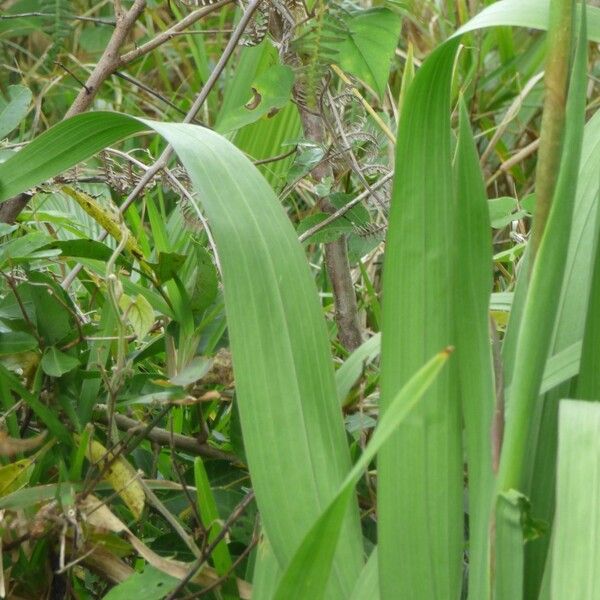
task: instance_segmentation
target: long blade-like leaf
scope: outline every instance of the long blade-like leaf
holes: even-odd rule
[[[321,513],[348,471],[350,462],[335,386],[327,336],[314,281],[293,228],[271,188],[243,154],[220,135],[197,126],[143,121],[112,113],[90,113],[64,121],[42,135],[0,167],[0,198],[4,199],[61,172],[118,139],[152,127],[172,144],[187,170],[211,223],[223,272],[226,307],[244,441],[263,524],[280,564],[285,566],[305,534],[308,525]],[[354,506],[345,522],[342,543],[334,562],[334,578],[329,596],[346,598],[362,566],[362,543],[357,510]]]
[[[275,598],[279,600],[319,600],[325,597],[325,583],[328,578],[335,549],[338,544],[342,519],[347,510],[354,488],[362,473],[398,427],[418,405],[422,397],[435,380],[448,358],[450,351],[446,350],[433,358],[415,374],[397,394],[386,413],[380,420],[371,440],[363,453],[343,482],[334,498],[310,529],[282,577]]]
[[[492,283],[492,244],[487,196],[465,104],[461,101],[460,108],[459,133],[455,167],[457,184],[456,213],[456,261],[455,300],[456,342],[461,400],[465,430],[469,484],[469,598],[485,598],[490,590],[488,535],[494,485],[492,466],[492,447],[494,440],[490,441],[495,404],[494,375],[490,343],[488,307]]]
[[[384,272],[381,386],[381,408],[384,415],[399,390],[437,348],[454,343],[452,298],[454,237],[450,224],[454,223],[453,175],[451,161],[450,88],[455,42],[450,42],[434,52],[419,70],[405,98],[398,131],[394,187],[389,220]],[[378,504],[380,589],[383,598],[457,598],[460,590],[463,540],[463,523],[461,423],[455,369],[447,369],[438,379],[427,394],[427,398],[401,426],[382,450],[378,459]]]
[[[564,598],[596,599],[600,591],[600,404],[580,401],[563,400],[560,404],[555,528],[553,538],[551,569],[551,598],[558,600]]]

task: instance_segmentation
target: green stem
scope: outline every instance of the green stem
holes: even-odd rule
[[[574,0],[551,0],[550,17],[547,39],[547,52],[545,74],[545,93],[535,185],[536,195],[536,202],[530,250],[532,260],[536,256],[550,211],[559,170],[565,122],[566,106],[571,53],[574,6]]]

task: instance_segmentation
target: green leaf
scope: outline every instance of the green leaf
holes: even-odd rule
[[[35,318],[38,331],[48,345],[52,345],[67,337],[73,333],[72,317],[74,313],[71,300],[68,296],[49,274],[39,271],[29,273],[27,284],[29,288],[31,298],[35,307]]]
[[[349,600],[376,600],[380,599],[378,573],[378,552],[376,547],[372,552],[359,577],[356,585]]]
[[[456,232],[454,298],[456,333],[455,341],[467,453],[468,478],[469,550],[469,595],[473,598],[485,598],[490,587],[489,574],[489,527],[494,485],[491,433],[496,400],[492,355],[490,343],[489,304],[493,282],[492,241],[489,225],[489,204],[486,200],[486,189],[473,136],[465,103],[461,100],[459,110],[459,129],[455,168],[456,184]]]
[[[186,258],[184,255],[173,252],[158,252],[158,263],[150,263],[151,268],[153,269],[160,283],[164,283],[172,279],[176,275],[178,274],[184,263]]]
[[[59,377],[80,365],[79,361],[74,357],[58,350],[55,346],[53,346],[46,349],[41,360],[41,367],[46,374],[52,377]]]
[[[144,339],[154,324],[154,310],[146,298],[142,295],[138,294],[135,299],[123,293],[119,300],[119,305],[137,337],[140,341]]]
[[[51,433],[63,443],[68,446],[72,445],[72,439],[69,432],[58,417],[55,411],[44,404],[23,385],[17,377],[16,377],[0,363],[0,377],[9,388],[18,396],[22,398],[25,402],[30,407],[40,420],[51,432]]]
[[[489,217],[492,227],[499,229],[504,227],[517,217],[512,214],[517,206],[517,202],[514,198],[508,197],[498,197],[500,198],[488,199]]]
[[[456,42],[451,42],[435,50],[422,65],[407,93],[400,118],[396,151],[396,168],[387,235],[383,282],[383,314],[380,406],[384,416],[396,394],[428,358],[440,348],[454,343],[453,308],[454,262],[454,186],[451,160],[450,85]],[[454,367],[443,372],[428,392],[425,400],[398,430],[381,452],[378,461],[378,544],[381,597],[402,597],[426,600],[436,597],[455,598],[460,595],[463,542],[463,467],[462,432],[456,373]]]
[[[338,239],[344,234],[351,232],[353,228],[352,224],[344,219],[336,219],[319,231],[312,235],[303,242],[307,244],[330,243]],[[303,219],[299,224],[297,228],[297,234],[300,235],[323,221],[329,216],[325,213],[319,212]]]
[[[379,356],[380,351],[381,335],[376,334],[355,349],[336,372],[336,385],[340,402],[343,406],[351,389],[363,372],[364,365],[372,361]]]
[[[249,96],[244,100],[244,104],[229,111],[219,123],[218,130],[223,133],[232,131],[254,122],[265,116],[269,118],[273,116],[289,102],[294,81],[294,72],[290,67],[277,64],[258,74],[250,87]]]
[[[553,536],[550,569],[552,598],[578,598],[591,600],[597,596],[600,573],[600,505],[598,496],[600,488],[600,404],[580,401],[564,400],[560,403],[555,526]]]
[[[194,286],[191,292],[190,297],[191,307],[194,312],[201,313],[211,306],[217,297],[218,291],[218,274],[210,254],[205,248],[195,245],[194,260],[196,270],[194,278]]]
[[[347,22],[348,32],[341,42],[332,44],[338,51],[335,60],[343,70],[347,71],[362,80],[376,92],[381,100],[384,95],[392,59],[399,39],[401,24],[400,16],[386,9],[379,8],[355,12]]]
[[[32,100],[32,93],[27,87],[20,85],[13,85],[8,87],[8,102],[0,97],[0,140],[5,137],[15,128],[16,128],[26,115]]]
[[[0,332],[0,356],[5,356],[19,353],[34,349],[38,347],[38,342],[35,337],[25,332],[17,331],[13,332]]]
[[[455,32],[452,37],[458,37],[468,32],[496,26],[517,26],[543,30],[547,29],[549,14],[549,3],[545,0],[502,0],[488,6],[467,23]],[[588,30],[588,41],[600,42],[600,8],[592,6],[587,6]]]
[[[498,600],[520,600],[523,596],[523,578],[524,538],[522,524],[522,502],[526,500],[524,496],[515,490],[510,490],[499,495],[496,504],[496,521],[497,525],[495,542],[496,558],[496,569],[495,576],[496,584],[494,597]]]
[[[222,530],[222,526],[215,499],[210,484],[202,458],[198,457],[194,461],[194,479],[196,490],[198,510],[199,510],[203,525],[208,531],[208,542],[212,543]],[[225,540],[223,538],[215,547],[211,557],[218,574],[222,576],[226,574],[231,570],[232,560]]]
[[[237,397],[245,445],[262,521],[280,565],[286,566],[310,525],[334,494],[351,464],[335,387],[329,343],[314,280],[293,227],[272,189],[240,151],[214,132],[193,125],[153,123],[110,113],[87,113],[59,123],[0,166],[0,200],[28,188],[85,159],[107,144],[150,127],[163,135],[179,155],[206,210],[217,245],[221,264],[230,341],[235,369]],[[336,554],[329,592],[332,598],[346,598],[362,566],[362,539],[356,507],[344,518],[343,540]]]
[[[143,598],[143,600],[161,600],[179,585],[179,579],[172,577],[146,563],[143,573],[134,573],[124,581],[111,589],[103,598],[103,600],[129,600],[132,598]]]
[[[539,430],[539,423],[535,418],[541,408],[538,397],[559,306],[560,288],[564,277],[573,213],[574,197],[573,190],[577,188],[577,184],[585,118],[587,51],[585,21],[583,18],[572,73],[566,111],[566,123],[563,155],[550,214],[533,268],[520,324],[514,364],[504,438],[498,478],[499,490],[518,489],[526,484],[526,465],[533,458],[527,451],[530,438],[536,440]]]
[[[448,358],[450,351],[446,350],[433,357],[414,375],[398,393],[378,425],[368,445],[343,482],[334,498],[312,526],[296,552],[289,566],[283,574],[274,598],[278,600],[303,600],[307,598],[318,600],[325,597],[326,589],[325,584],[328,578],[335,549],[338,543],[342,521],[353,495],[354,487],[364,471],[400,424],[405,421],[421,400],[426,391],[436,379]]]

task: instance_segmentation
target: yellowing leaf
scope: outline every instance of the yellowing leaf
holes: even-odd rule
[[[154,323],[154,312],[151,305],[145,297],[140,294],[134,299],[124,293],[119,300],[119,304],[137,337],[140,341],[147,335]]]
[[[117,215],[110,210],[102,206],[96,199],[80,190],[78,190],[70,186],[64,185],[60,190],[77,202],[81,208],[105,229],[111,236],[120,242],[124,232],[126,236],[125,249],[137,259],[142,261],[143,257],[143,252],[136,239],[131,232],[122,226]]]
[[[110,452],[100,443],[92,439],[86,449],[86,456],[90,462],[94,464],[99,468],[103,475],[103,479],[108,482],[119,495],[134,515],[136,519],[140,517],[144,507],[145,499],[145,495],[142,487],[133,468],[123,457],[119,456],[113,460],[114,455]],[[80,436],[76,436],[77,441],[80,441]]]
[[[19,489],[26,485],[30,477],[34,462],[34,459],[23,459],[7,465],[0,467],[0,498]]]
[[[124,533],[135,550],[153,567],[177,579],[182,579],[187,576],[192,564],[181,561],[165,558],[157,554],[132,533],[123,522],[115,516],[105,504],[95,497],[90,495],[80,501],[79,509],[86,515],[86,523],[98,529],[115,533]],[[213,585],[220,578],[215,569],[205,564],[191,581],[203,586]],[[245,580],[237,579],[239,597],[245,600],[251,598],[251,587]]]

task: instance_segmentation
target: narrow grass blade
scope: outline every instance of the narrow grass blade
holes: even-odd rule
[[[495,409],[495,388],[489,329],[489,300],[492,287],[492,244],[487,197],[483,178],[465,104],[460,102],[459,133],[455,164],[457,186],[456,203],[456,261],[455,292],[456,348],[465,434],[469,487],[469,598],[484,598],[490,593],[488,544],[490,515],[494,486],[492,463],[492,421]]]
[[[592,599],[597,598],[600,591],[600,404],[580,401],[564,400],[560,403],[559,418],[559,439],[557,473],[556,511],[551,566],[551,598],[558,600],[563,598]]]
[[[450,42],[434,52],[419,70],[405,98],[398,131],[395,174],[387,239],[384,272],[381,384],[381,409],[384,416],[401,388],[436,349],[454,342],[452,285],[454,276],[454,233],[449,224],[454,223],[453,175],[451,162],[450,85],[456,42]],[[382,450],[378,459],[379,574],[382,598],[457,598],[460,592],[463,539],[463,473],[460,410],[455,369],[447,369],[438,379],[427,394],[427,398],[401,426]]]
[[[210,544],[222,530],[220,522],[220,517],[204,464],[201,458],[197,457],[194,461],[194,478],[196,490],[198,510],[200,514],[204,527],[209,531],[208,538]],[[232,562],[226,541],[223,538],[215,547],[211,555],[217,573],[221,576],[226,575],[231,568]]]
[[[418,406],[426,391],[437,378],[449,355],[451,350],[447,349],[433,358],[414,375],[394,398],[385,414],[380,420],[371,440],[363,453],[345,479],[334,498],[325,510],[313,524],[283,575],[275,596],[276,600],[319,600],[325,597],[325,584],[328,579],[334,553],[339,540],[342,521],[354,492],[354,487],[365,469],[399,426]]]
[[[597,239],[595,257],[591,280],[591,288],[589,298],[584,337],[583,341],[579,376],[577,384],[577,396],[581,399],[600,400],[600,244]],[[600,214],[598,220],[600,225]]]

